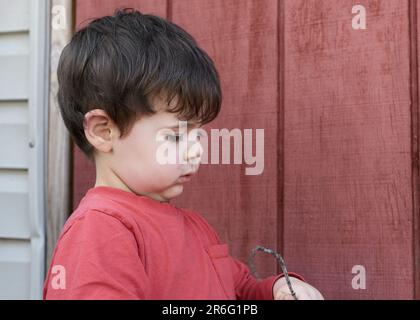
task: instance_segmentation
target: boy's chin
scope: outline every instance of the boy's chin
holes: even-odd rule
[[[181,195],[183,191],[184,186],[181,184],[176,184],[165,190],[162,194],[162,198],[166,199],[168,201]]]

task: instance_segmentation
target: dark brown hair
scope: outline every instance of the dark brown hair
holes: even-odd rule
[[[103,109],[116,124],[123,136],[129,132],[134,122],[142,115],[153,114],[157,111],[151,103],[153,96],[160,95],[169,103],[177,96],[177,103],[166,110],[175,113],[180,120],[192,120],[201,124],[209,123],[218,115],[222,99],[221,94],[219,76],[211,58],[197,46],[196,41],[182,28],[157,16],[144,14],[132,9],[117,10],[113,16],[107,16],[94,20],[74,34],[70,42],[64,49],[60,57],[58,69],[58,80],[59,84],[58,99],[61,115],[74,141],[89,158],[93,158],[94,148],[86,139],[83,126],[84,116],[88,111],[97,108]]]

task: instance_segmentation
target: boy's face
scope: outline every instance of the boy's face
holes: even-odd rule
[[[129,133],[122,138],[118,135],[111,137],[112,151],[97,154],[101,159],[96,158],[97,172],[97,178],[96,185],[107,185],[125,189],[139,195],[145,195],[160,201],[167,201],[183,193],[183,185],[189,178],[183,175],[193,175],[198,171],[202,150],[197,134],[191,129],[198,128],[188,123],[188,127],[179,127],[179,121],[176,114],[165,111],[160,111],[150,116],[145,116],[135,122]],[[165,164],[159,158],[162,154],[162,150],[167,150],[166,154],[176,155],[176,160]],[[185,144],[185,138],[188,133],[188,138]],[[119,130],[114,126],[112,130]]]

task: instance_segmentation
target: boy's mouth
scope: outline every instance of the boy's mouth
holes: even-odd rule
[[[178,182],[182,183],[190,181],[193,175],[194,174],[186,174],[179,177],[181,178],[178,178]]]

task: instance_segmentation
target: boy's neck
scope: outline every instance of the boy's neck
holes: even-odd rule
[[[102,162],[100,158],[95,158],[96,176],[95,187],[100,186],[106,186],[115,188],[123,190],[128,192],[133,193],[121,180],[115,172],[107,166],[103,164],[103,160]]]
[[[119,189],[135,194],[137,194],[130,189],[118,176],[114,171],[107,166],[103,165],[102,161],[95,159],[96,173],[96,179],[94,187],[103,186],[115,188]],[[169,203],[170,200],[164,199],[160,196],[156,194],[146,193],[141,193],[141,195],[146,196],[160,202],[164,202]]]

